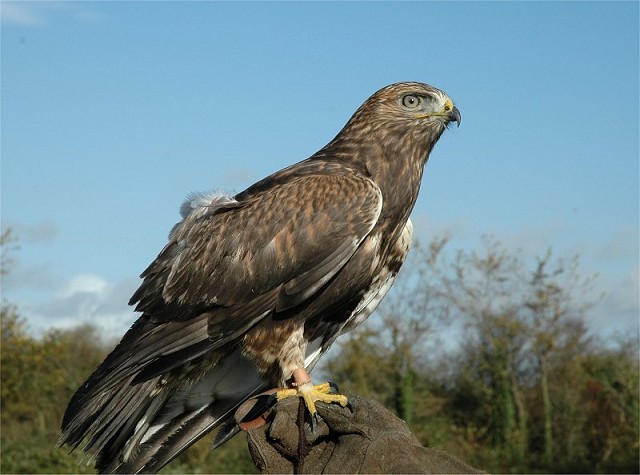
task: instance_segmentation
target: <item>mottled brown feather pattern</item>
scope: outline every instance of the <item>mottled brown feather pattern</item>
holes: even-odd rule
[[[142,274],[143,282],[130,301],[142,315],[114,350],[73,397],[65,413],[61,442],[76,448],[86,436],[92,436],[86,450],[97,456],[96,466],[102,471],[140,472],[157,471],[211,429],[220,427],[216,444],[226,441],[237,429],[231,418],[234,409],[255,392],[284,383],[298,367],[311,368],[340,334],[356,326],[372,312],[390,288],[408,250],[413,231],[408,218],[417,198],[424,166],[433,147],[451,120],[460,121],[459,113],[445,93],[422,83],[397,83],[375,93],[355,113],[336,137],[312,157],[266,177],[232,198],[221,195],[195,195],[180,208],[183,220],[172,229],[166,247]],[[416,108],[403,101],[408,94],[418,99]]]
[[[352,253],[360,240],[367,234],[377,219],[381,200],[380,192],[372,181],[365,177],[344,174],[322,175],[301,176],[278,187],[245,200],[241,206],[194,223],[189,227],[177,228],[168,247],[173,257],[169,258],[164,250],[149,271],[136,297],[140,302],[136,309],[161,321],[165,303],[175,303],[179,305],[234,305],[258,296],[290,281],[318,266],[347,240]],[[156,292],[162,284],[162,293]]]

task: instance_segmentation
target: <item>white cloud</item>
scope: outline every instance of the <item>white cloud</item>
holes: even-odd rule
[[[90,274],[82,274],[72,278],[62,290],[57,295],[58,298],[63,299],[68,299],[78,294],[84,294],[95,295],[96,298],[104,298],[104,296],[108,294],[110,287],[109,283],[104,279],[96,275]]]
[[[19,245],[23,243],[32,244],[46,244],[55,240],[58,233],[58,227],[52,220],[45,220],[34,224],[29,224],[13,221],[3,222],[2,229],[11,229],[12,233],[17,239],[17,244]]]
[[[598,251],[597,257],[604,260],[626,260],[633,256],[637,259],[638,253],[638,244],[639,236],[637,227],[625,226],[616,230],[611,236],[606,244],[601,248]]]
[[[11,261],[9,266],[9,272],[1,277],[3,297],[11,299],[11,295],[22,293],[50,291],[56,285],[57,279],[54,275],[51,263],[24,264],[21,258],[14,258],[10,256]]]
[[[39,333],[50,328],[71,328],[78,325],[88,323],[96,326],[102,335],[107,339],[120,338],[138,316],[128,304],[128,300],[139,283],[138,279],[131,279],[114,284],[100,276],[93,274],[81,274],[71,278],[52,294],[50,298],[35,304],[17,302],[20,313],[27,317],[31,329]]]
[[[640,266],[636,266],[636,268],[629,274],[622,279],[619,286],[616,288],[616,292],[612,294],[612,298],[614,305],[622,311],[627,312],[634,312],[637,316],[640,305]]]
[[[0,3],[0,18],[3,23],[8,23],[26,26],[37,26],[45,23],[44,18],[36,4],[27,2],[14,2],[4,1]]]
[[[52,22],[57,14],[85,23],[98,21],[102,18],[101,14],[86,7],[88,3],[80,2],[50,1],[33,2],[23,1],[2,1],[0,4],[0,18],[2,23],[28,27],[35,27],[44,25]]]
[[[591,318],[589,320],[593,329],[600,335],[608,337],[618,334],[628,334],[632,332],[637,335],[640,330],[640,266],[637,266],[629,273],[604,279],[601,276],[602,283],[601,287],[606,293],[605,297],[590,313]]]

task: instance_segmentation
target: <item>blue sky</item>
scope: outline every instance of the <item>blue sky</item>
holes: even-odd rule
[[[455,246],[473,249],[482,234],[493,234],[507,245],[541,257],[549,246],[560,256],[581,255],[584,273],[598,272],[597,290],[608,294],[592,316],[594,327],[605,333],[638,331],[639,125],[639,2],[411,2],[340,3],[2,2],[1,85],[1,226],[13,228],[21,241],[12,272],[3,281],[2,296],[18,304],[35,329],[93,321],[109,332],[121,332],[135,317],[125,304],[139,282],[137,277],[162,247],[187,193],[220,188],[237,192],[270,173],[309,156],[331,139],[368,96],[388,83],[407,80],[427,82],[448,92],[462,113],[462,126],[444,134],[431,156],[413,218],[421,241],[450,230]]]

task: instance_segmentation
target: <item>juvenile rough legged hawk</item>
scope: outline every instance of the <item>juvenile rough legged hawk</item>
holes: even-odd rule
[[[190,197],[181,208],[182,220],[171,231],[167,245],[141,276],[144,280],[129,302],[142,314],[113,351],[73,396],[63,419],[61,443],[76,449],[86,438],[84,450],[96,457],[96,466],[101,472],[156,472],[205,434],[219,426],[214,448],[239,431],[232,414],[248,397],[274,387],[282,387],[277,397],[300,396],[313,415],[316,401],[346,403],[346,397],[329,392],[327,385],[312,386],[309,372],[337,337],[365,320],[376,308],[392,284],[411,244],[412,228],[409,216],[418,196],[424,166],[435,143],[452,120],[460,124],[460,113],[446,93],[423,83],[407,82],[389,85],[368,98],[331,142],[311,157],[271,175],[234,196],[197,194]]]

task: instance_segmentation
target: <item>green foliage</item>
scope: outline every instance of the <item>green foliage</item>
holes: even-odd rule
[[[18,240],[15,234],[11,228],[8,228],[1,232],[0,233],[0,276],[5,275],[8,273],[13,263],[13,259],[11,256],[15,251],[19,249]]]
[[[0,312],[2,333],[1,362],[1,434],[0,473],[96,473],[90,460],[83,460],[81,449],[68,454],[68,449],[58,449],[59,428],[66,406],[72,394],[86,379],[104,358],[110,348],[102,342],[95,327],[85,325],[69,330],[51,330],[40,338],[35,338],[28,333],[25,320],[19,316],[14,307],[4,304]],[[207,437],[199,442],[164,469],[162,473],[257,473],[248,453],[245,436],[239,436],[215,452],[211,453],[211,437]]]
[[[259,473],[253,463],[248,451],[246,438],[245,434],[239,434],[221,447],[212,452],[211,450],[212,436],[207,436],[194,445],[160,472],[164,474],[205,473]]]
[[[405,419],[424,444],[444,450],[484,470],[501,473],[594,472],[638,472],[638,415],[639,393],[638,340],[621,343],[613,350],[590,341],[584,319],[594,301],[590,299],[593,278],[581,276],[577,257],[566,264],[561,260],[553,261],[551,252],[527,266],[517,252],[511,252],[494,239],[486,239],[482,249],[470,252],[458,251],[452,259],[448,258],[445,238],[417,251],[419,278],[405,274],[396,285],[398,291],[381,307],[382,325],[370,324],[348,337],[340,352],[324,364],[326,370],[344,389],[374,397]],[[437,322],[451,323],[454,319],[465,324],[463,343],[453,354],[431,356],[423,349],[437,342]]]
[[[105,349],[95,335],[95,331],[89,327],[80,327],[69,332],[51,331],[38,340],[28,334],[25,320],[19,316],[15,308],[4,303],[0,311],[1,333],[1,365],[0,376],[1,384],[0,395],[2,432],[1,437],[2,451],[0,461],[0,468],[3,473],[95,473],[92,468],[77,464],[81,458],[80,454],[69,454],[56,448],[61,420],[67,403],[73,392],[95,368],[105,356]]]
[[[406,420],[424,445],[441,449],[491,473],[589,473],[638,473],[639,405],[638,338],[603,345],[590,339],[584,323],[591,304],[591,280],[580,275],[577,258],[567,263],[551,260],[551,252],[531,263],[522,262],[522,256],[489,238],[478,251],[449,253],[447,237],[414,250],[392,294],[383,304],[377,317],[345,338],[337,354],[325,361],[324,372],[344,390],[375,398]],[[17,309],[5,302],[0,310],[1,331],[0,378],[1,429],[0,473],[95,473],[80,450],[70,453],[56,447],[61,419],[70,396],[102,360],[112,345],[104,342],[95,328],[87,325],[68,330],[53,330],[34,338]],[[163,469],[162,473],[257,473],[246,448],[246,437],[241,434],[211,453],[212,434],[204,438]],[[446,354],[439,339],[440,331],[455,322],[465,323],[461,347]],[[0,245],[13,244],[13,236],[0,236]],[[11,259],[5,255],[1,268],[6,273]]]

